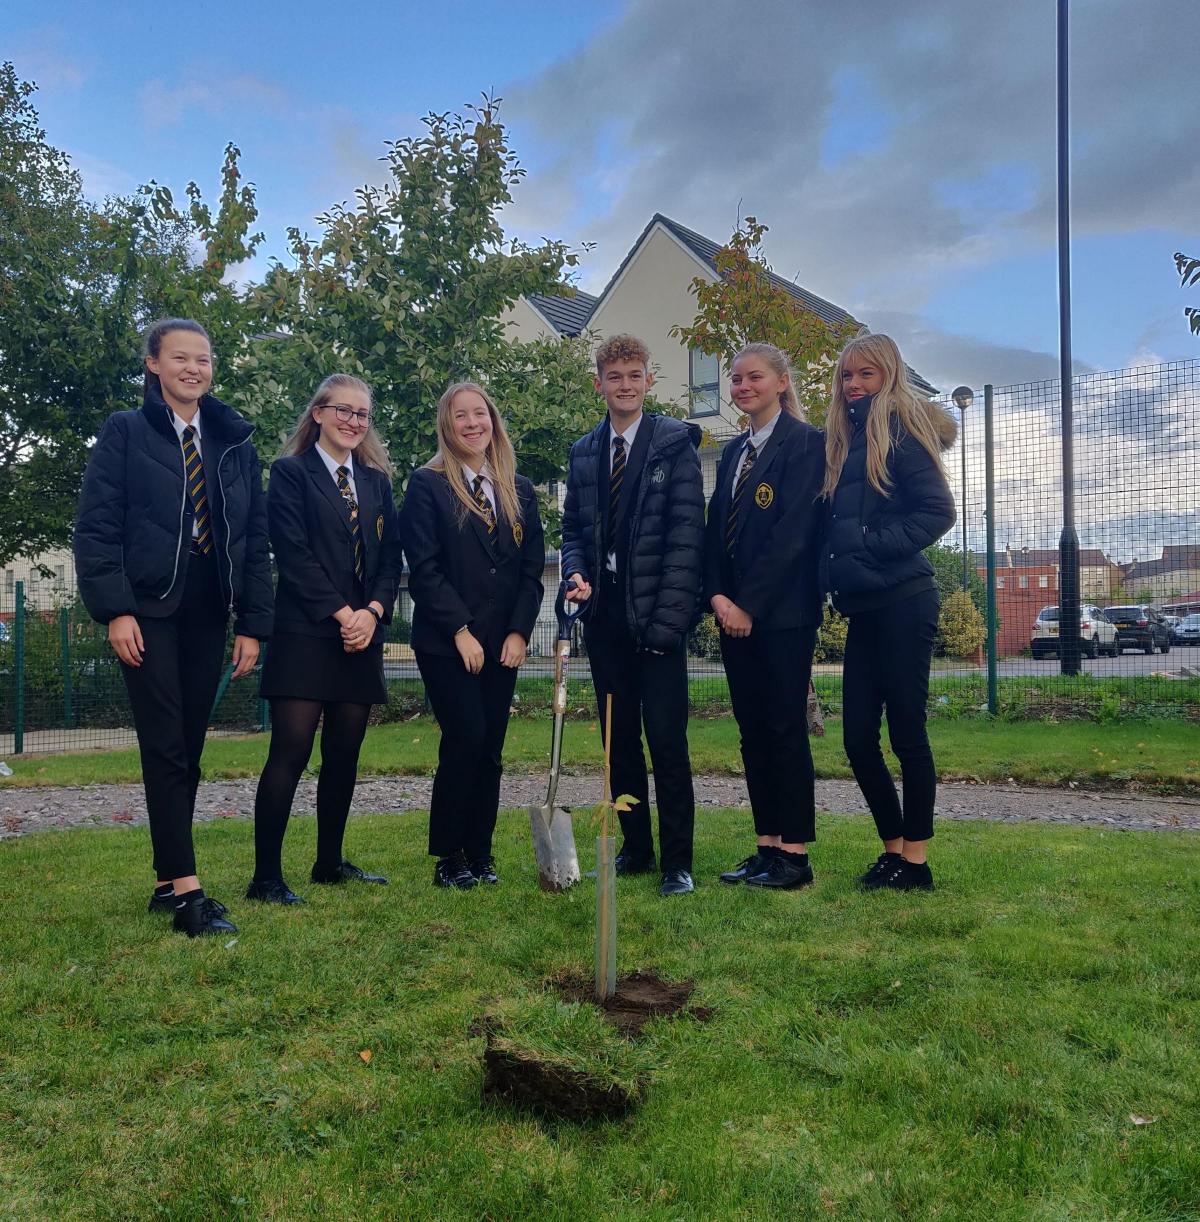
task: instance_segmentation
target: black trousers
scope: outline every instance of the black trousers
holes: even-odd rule
[[[416,651],[416,660],[441,732],[438,766],[435,775],[430,806],[429,853],[439,859],[462,851],[469,860],[490,856],[498,811],[502,768],[502,753],[517,674],[517,669],[503,666],[489,653],[478,676],[468,673],[459,655],[445,656]]]
[[[649,784],[642,744],[643,724],[655,777],[659,824],[661,870],[692,869],[695,802],[687,737],[688,695],[686,647],[682,645],[672,653],[659,655],[638,650],[619,616],[601,612],[585,625],[585,638],[598,705],[601,729],[604,734],[607,695],[613,696],[612,795],[629,794],[639,800],[631,811],[620,814],[625,851],[641,856],[650,856],[654,850],[649,809]],[[606,588],[609,603],[619,609],[624,602]]]
[[[209,555],[191,554],[181,604],[173,614],[163,618],[137,617],[144,645],[141,667],[121,665],[138,740],[157,878],[168,880],[196,874],[192,829],[196,793],[201,776],[200,761],[225,653],[227,610],[219,587],[216,552]]]
[[[739,729],[745,775],[757,836],[780,836],[785,843],[810,842],[815,838],[815,775],[808,735],[807,696],[817,629],[813,628],[762,630],[755,626],[747,638],[733,638],[722,632],[720,642],[734,713]]]
[[[936,771],[926,731],[926,713],[930,666],[937,630],[939,595],[931,589],[878,610],[850,615],[843,667],[843,731],[845,748],[853,773],[873,816],[881,839],[926,840],[932,838],[936,787]],[[891,748],[899,760],[903,785],[903,809],[883,756],[880,743],[881,716],[886,707]]]

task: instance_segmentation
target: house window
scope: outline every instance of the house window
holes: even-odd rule
[[[1028,577],[1023,575],[1019,577],[1019,588],[1024,589],[1028,588]]]
[[[996,579],[996,589],[1005,589],[1005,578],[1002,576],[998,576]]]
[[[1048,588],[1049,580],[1047,575],[1040,575],[1038,578],[1038,586],[1043,589]]]
[[[8,568],[5,572],[5,592],[10,595],[15,594],[15,571]]]
[[[689,355],[690,414],[694,417],[705,417],[718,414],[720,405],[719,386],[719,362],[717,357],[705,354],[696,349],[691,349]]]

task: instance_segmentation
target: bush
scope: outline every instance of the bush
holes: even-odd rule
[[[830,662],[842,660],[844,654],[848,628],[848,619],[834,610],[831,604],[826,604],[823,622],[818,631],[814,661],[819,662]]]
[[[986,626],[984,620],[969,594],[960,589],[950,593],[942,603],[938,624],[941,648],[940,652],[953,657],[968,658],[982,645],[986,638]]]
[[[720,631],[713,614],[705,613],[690,634],[688,640],[688,650],[690,655],[694,657],[720,660]]]

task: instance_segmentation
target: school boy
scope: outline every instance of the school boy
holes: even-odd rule
[[[657,785],[662,896],[691,893],[694,797],[687,739],[688,698],[686,636],[696,617],[702,576],[704,501],[698,450],[701,433],[696,425],[642,411],[645,396],[653,382],[647,345],[629,334],[606,340],[597,351],[594,385],[608,408],[604,419],[571,449],[563,522],[562,573],[575,584],[567,598],[589,604],[584,635],[603,728],[607,697],[613,696],[612,793],[633,795],[638,804],[620,816],[624,841],[615,862],[618,875],[654,873],[656,864],[649,812],[648,778],[641,740],[644,727]]]

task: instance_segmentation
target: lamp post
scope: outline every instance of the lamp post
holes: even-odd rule
[[[962,456],[961,509],[962,529],[963,567],[962,587],[964,591],[969,591],[969,555],[967,537],[967,473],[965,423],[965,412],[973,402],[973,391],[969,386],[959,385],[952,393],[952,400],[960,412],[960,445]]]
[[[1077,676],[1081,668],[1079,569],[1079,547],[1075,521],[1073,444],[1073,387],[1070,234],[1070,162],[1068,0],[1057,0],[1057,224],[1062,485],[1063,525],[1059,543],[1059,617],[1060,623],[1059,646],[1060,674]]]

